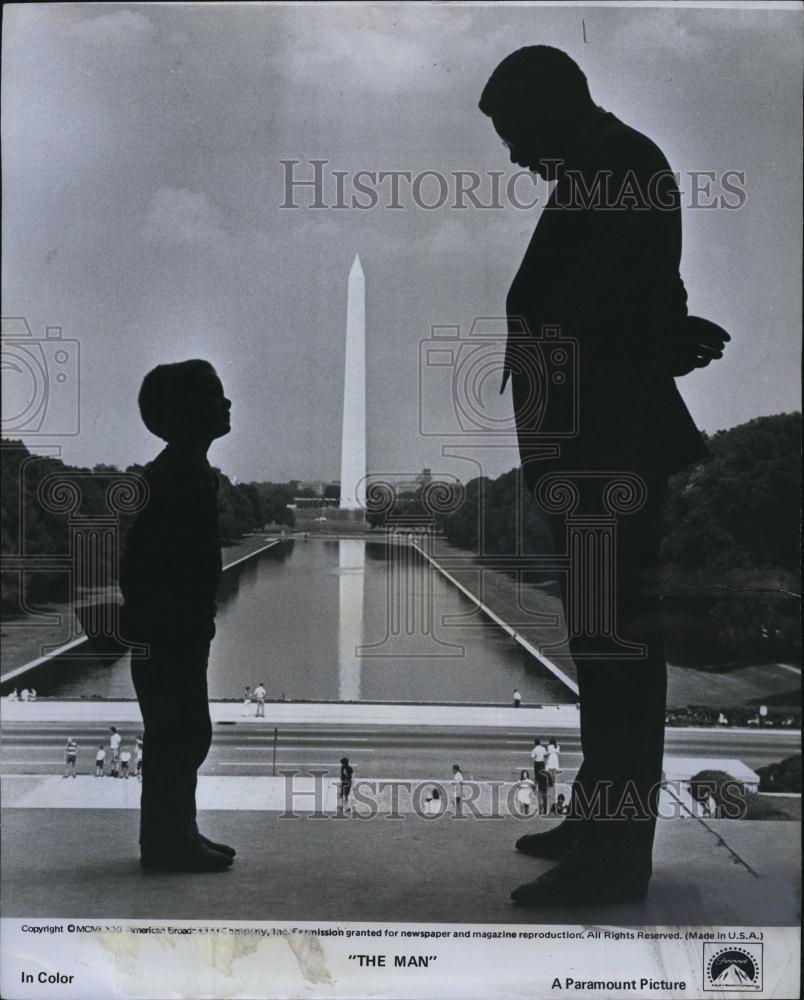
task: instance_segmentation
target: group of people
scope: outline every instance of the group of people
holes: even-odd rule
[[[265,710],[266,690],[262,681],[252,690],[250,686],[245,687],[243,698],[243,709],[242,713],[243,717],[249,717],[251,713],[251,707],[252,701],[256,702],[256,707],[255,718],[265,718]]]
[[[24,688],[19,693],[15,687],[8,695],[7,698],[10,701],[14,701],[31,702],[36,701],[37,695],[36,689],[32,687],[31,689]]]
[[[537,792],[541,801],[541,808],[536,808],[536,814],[556,816],[567,816],[568,804],[564,794],[558,794],[548,809],[548,789],[555,786],[560,748],[553,737],[545,748],[537,738],[534,747],[534,778],[530,779],[530,771],[522,769],[520,779],[516,784],[515,797],[518,809],[525,815],[529,815]],[[343,757],[341,763],[338,791],[338,811],[345,814],[350,810],[349,799],[353,781],[354,769],[347,758]],[[439,816],[448,805],[438,785],[434,785],[425,791],[423,802],[423,811],[426,816]],[[451,782],[456,814],[461,812],[464,778],[460,764],[454,764]]]
[[[122,737],[115,726],[111,726],[108,750],[110,765],[109,776],[115,778],[128,778],[132,772],[132,752],[122,744]],[[77,758],[80,746],[71,735],[67,740],[65,750],[65,771],[63,778],[76,777]],[[134,776],[141,781],[143,758],[143,734],[141,733],[135,738],[134,751]],[[95,753],[95,776],[104,777],[107,755],[107,745],[101,741]]]
[[[349,799],[353,783],[354,769],[347,757],[342,757],[340,763],[340,772],[337,796],[338,811],[343,814],[349,813],[350,809]],[[437,815],[441,813],[444,803],[438,786],[434,786],[425,793],[423,804],[425,815]],[[456,812],[460,812],[463,793],[463,786],[464,778],[459,764],[453,765],[451,782],[455,801]]]
[[[532,780],[528,770],[521,769],[516,792],[516,800],[523,813],[527,815],[536,801],[536,811],[543,815],[566,815],[565,796],[559,794],[548,808],[548,803],[550,788],[555,789],[560,768],[560,747],[555,737],[551,737],[545,746],[537,736],[531,751],[533,774]]]

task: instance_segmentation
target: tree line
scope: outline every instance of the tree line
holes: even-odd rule
[[[707,438],[707,457],[671,478],[669,485],[662,548],[664,601],[668,619],[668,654],[671,662],[691,665],[737,663],[745,661],[800,660],[800,569],[801,418],[798,412],[761,417]],[[524,555],[551,552],[548,519],[523,486],[516,469],[495,479],[479,478],[465,484],[463,501],[456,511],[441,516],[438,523],[450,544],[484,555]]]
[[[665,519],[663,562],[665,606],[669,614],[668,653],[671,662],[700,666],[757,661],[800,659],[800,491],[801,421],[798,412],[758,418],[707,438],[707,457],[670,479]],[[429,512],[426,491],[439,487],[441,507],[454,508],[434,515],[435,525],[452,545],[489,556],[534,555],[551,552],[549,521],[524,488],[516,468],[496,478],[479,477],[459,487],[427,482],[398,496],[392,509],[368,513],[371,527],[390,526]],[[22,531],[26,555],[68,553],[68,515],[44,509],[36,493],[43,478],[53,472],[85,472],[85,513],[102,513],[106,486],[117,470],[109,465],[80,470],[51,458],[33,458],[21,442],[4,441],[2,469],[2,554],[17,555]],[[287,507],[300,492],[298,481],[233,483],[217,469],[220,481],[219,524],[224,545],[268,524],[294,526],[293,511]],[[25,595],[19,593],[19,573],[2,573],[2,609],[19,608],[21,595],[35,601],[57,599],[65,576],[45,571],[25,574]],[[126,472],[142,472],[142,466],[130,466]]]
[[[0,551],[4,558],[24,555],[32,560],[69,555],[69,511],[60,511],[42,500],[42,489],[49,477],[60,474],[78,484],[80,491],[80,515],[98,517],[109,513],[106,496],[110,484],[121,479],[120,472],[142,474],[145,467],[136,464],[119,471],[115,466],[100,464],[90,469],[68,465],[58,459],[31,454],[22,442],[3,439],[0,469]],[[271,524],[294,526],[293,512],[286,507],[294,494],[294,484],[234,483],[219,469],[214,469],[219,478],[218,511],[219,531],[223,545],[231,545],[249,532],[258,531]],[[58,569],[42,568],[21,573],[16,569],[5,569],[0,576],[0,598],[4,615],[18,613],[27,602],[64,601],[68,599],[66,574]],[[119,517],[121,540],[125,535],[133,516],[124,514]],[[107,566],[107,579],[116,580],[117,566]]]

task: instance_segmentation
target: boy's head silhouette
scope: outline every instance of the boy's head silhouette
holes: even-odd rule
[[[215,439],[229,433],[231,403],[225,396],[221,382],[213,366],[205,360],[190,360],[183,362],[159,365],[145,376],[138,397],[140,412],[144,423],[150,431],[170,444],[182,446],[208,446]]]
[[[512,162],[546,177],[550,176],[549,168],[542,165],[541,160],[562,159],[579,122],[595,108],[584,73],[566,53],[550,46],[538,45],[522,48],[510,54],[495,69],[484,88],[479,104],[480,110],[492,119],[495,129],[509,151]]]

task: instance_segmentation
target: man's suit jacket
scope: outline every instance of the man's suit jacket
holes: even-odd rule
[[[676,335],[687,314],[685,290],[679,274],[681,250],[681,210],[678,189],[665,157],[654,143],[601,108],[596,110],[568,155],[507,297],[509,333],[502,389],[511,377],[521,457],[530,485],[545,472],[557,470],[632,470],[645,476],[668,475],[703,456],[704,445],[662,356],[666,341]],[[547,443],[558,443],[559,457],[549,461],[533,461]]]

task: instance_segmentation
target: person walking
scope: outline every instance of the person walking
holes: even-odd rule
[[[593,102],[584,72],[563,50],[537,44],[514,51],[497,66],[485,86],[479,104],[515,163],[555,183],[507,296],[508,333],[501,391],[511,384],[523,477],[538,505],[550,516],[555,553],[572,557],[571,573],[558,574],[567,622],[586,622],[611,610],[616,617],[598,637],[573,627],[567,644],[577,667],[583,762],[575,781],[568,819],[551,830],[518,838],[517,849],[532,856],[560,860],[552,870],[514,890],[511,898],[523,905],[543,907],[559,899],[567,905],[640,900],[648,891],[662,767],[666,692],[666,668],[657,585],[663,507],[669,476],[706,455],[704,443],[673,380],[721,356],[728,334],[711,322],[687,315],[687,294],[680,276],[681,218],[679,187],[663,154],[653,142]],[[586,549],[570,540],[571,516],[617,516],[612,540],[612,593],[593,587],[588,568],[599,563],[574,557]],[[566,389],[556,393],[552,380],[553,364]],[[641,807],[632,809],[627,791],[637,788]]]
[[[143,748],[143,734],[140,732],[135,741],[135,771],[137,779],[140,781],[142,780]]]
[[[518,689],[514,689],[513,696],[513,708],[519,708],[521,704],[522,696]]]
[[[254,696],[256,700],[256,718],[265,718],[265,708],[266,690],[262,682],[259,682],[257,686],[254,690]]]
[[[347,757],[342,757],[340,763],[340,777],[338,795],[341,812],[346,812],[349,805],[349,797],[351,790],[354,770]]]
[[[66,760],[66,766],[63,778],[71,777],[76,778],[76,767],[77,755],[79,747],[77,743],[71,735],[67,741],[65,750]]]
[[[534,781],[530,780],[529,772],[523,768],[520,773],[520,779],[516,786],[515,798],[517,803],[524,815],[529,815],[533,802],[535,787]]]
[[[455,764],[453,767],[453,772],[452,781],[456,814],[460,813],[462,801],[462,786],[464,778],[459,765]]]
[[[119,756],[122,739],[115,726],[110,726],[110,776],[116,779],[119,775]]]
[[[553,736],[548,743],[547,752],[547,756],[545,764],[545,771],[547,776],[548,792],[551,788],[554,797],[556,794],[558,774],[560,769],[559,764],[559,756],[560,748]]]
[[[95,756],[95,776],[104,776],[106,754],[106,750],[104,744],[100,743]]]

